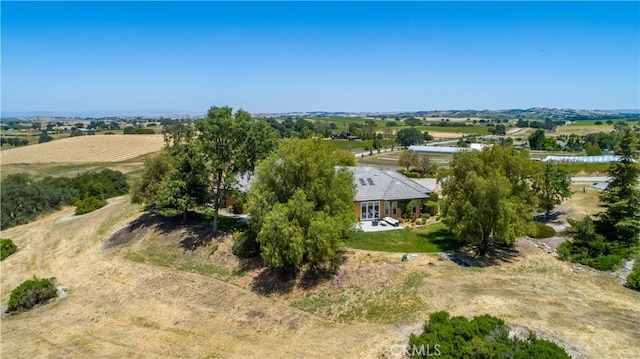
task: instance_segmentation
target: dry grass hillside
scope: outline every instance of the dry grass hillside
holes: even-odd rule
[[[35,145],[8,149],[0,152],[0,161],[3,165],[10,164],[71,163],[118,162],[138,157],[150,153],[159,151],[163,145],[163,135],[96,135],[94,136],[85,136],[71,137]]]
[[[10,291],[22,281],[33,276],[57,278],[59,284],[68,287],[69,296],[31,311],[2,318],[2,357],[150,357],[228,358],[251,357],[286,358],[377,358],[389,353],[390,346],[401,341],[433,311],[448,310],[453,314],[471,316],[489,313],[503,318],[511,325],[528,329],[562,344],[577,358],[635,358],[640,350],[640,294],[622,287],[613,274],[581,269],[560,261],[527,241],[519,242],[513,250],[500,251],[495,262],[483,267],[463,268],[434,254],[421,254],[406,263],[400,262],[400,255],[348,250],[335,278],[316,277],[306,269],[295,278],[284,278],[260,266],[259,260],[239,260],[230,253],[231,238],[210,239],[194,226],[153,224],[131,227],[119,231],[119,240],[128,246],[104,252],[103,240],[140,214],[121,196],[96,212],[76,217],[70,207],[30,224],[2,231],[2,238],[13,238],[19,250],[2,263],[1,303],[6,304]]]
[[[108,234],[138,215],[137,208],[128,204],[128,198],[119,197],[98,211],[79,217],[74,216],[72,208],[63,210],[30,224],[3,231],[2,237],[12,238],[18,247],[18,252],[2,262],[2,302],[6,304],[10,291],[23,281],[32,277],[56,277],[59,284],[68,287],[69,297],[31,311],[3,318],[1,325],[1,358],[74,357],[178,357],[201,358],[267,357],[272,358],[309,357],[369,357],[379,350],[379,346],[395,339],[394,327],[363,323],[345,324],[335,323],[294,308],[285,301],[256,294],[210,276],[130,261],[117,253],[104,254],[100,244]]]

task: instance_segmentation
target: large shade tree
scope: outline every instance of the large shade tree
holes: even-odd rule
[[[439,179],[441,183],[444,199],[442,210],[445,224],[461,239],[478,246],[480,255],[485,255],[492,241],[501,241],[509,245],[518,237],[525,234],[531,220],[535,203],[535,199],[530,184],[533,173],[533,166],[527,152],[510,147],[494,146],[480,151],[469,151],[459,152],[454,155],[448,170],[442,172]]]
[[[348,235],[355,220],[353,209],[354,186],[352,173],[347,169],[340,166],[330,147],[324,140],[296,140],[282,140],[277,150],[257,166],[248,194],[248,202],[250,218],[250,236],[259,243],[261,255],[266,264],[276,268],[299,265],[304,262],[316,263],[332,258],[336,253],[342,239]]]
[[[199,132],[198,141],[201,156],[206,166],[210,187],[210,191],[213,195],[214,218],[212,230],[215,235],[218,231],[218,214],[221,203],[222,194],[229,190],[239,176],[250,173],[254,169],[258,162],[267,156],[274,148],[279,134],[267,122],[260,120],[253,120],[250,114],[240,109],[234,115],[231,107],[211,107],[208,111],[206,118],[196,121],[196,127]]]

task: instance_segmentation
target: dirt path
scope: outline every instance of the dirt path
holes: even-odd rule
[[[258,295],[207,276],[129,261],[116,254],[103,254],[100,247],[102,239],[113,230],[122,226],[139,214],[122,198],[117,198],[108,206],[96,212],[80,217],[70,217],[72,209],[63,210],[34,223],[4,231],[1,236],[13,238],[19,249],[10,259],[2,262],[2,299],[5,303],[11,290],[24,280],[34,275],[41,277],[54,277],[69,289],[69,296],[55,303],[15,316],[2,319],[2,358],[19,357],[58,357],[63,356],[86,357],[265,357],[274,358],[307,357],[369,357],[380,351],[379,346],[393,341],[396,336],[393,327],[364,324],[336,324],[290,307],[287,303]],[[108,225],[100,225],[106,219]]]

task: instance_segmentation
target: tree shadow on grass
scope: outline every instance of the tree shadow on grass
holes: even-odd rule
[[[439,252],[448,252],[457,250],[465,245],[465,243],[459,240],[448,229],[444,228],[427,234],[419,234],[419,236],[426,239],[437,247]]]
[[[282,294],[291,292],[295,285],[299,270],[295,267],[285,268],[271,268],[267,267],[258,274],[254,279],[252,283],[252,291],[263,295],[278,294]]]
[[[196,214],[192,212],[188,213],[187,219],[183,223],[182,216],[170,217],[165,217],[152,211],[148,211],[115,232],[105,239],[102,246],[103,251],[107,252],[125,247],[130,245],[146,235],[150,231],[155,231],[163,235],[176,232],[182,231],[185,237],[179,245],[186,250],[194,250],[210,243],[213,238],[209,230],[201,225]]]
[[[512,245],[507,245],[499,243],[491,243],[486,255],[482,256],[478,256],[478,246],[470,245],[460,248],[456,251],[456,255],[463,261],[473,267],[486,267],[513,262],[521,253]]]

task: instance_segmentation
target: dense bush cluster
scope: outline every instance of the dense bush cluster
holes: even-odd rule
[[[91,196],[92,197],[87,197],[82,199],[75,202],[76,209],[75,210],[75,214],[78,215],[85,214],[93,211],[103,207],[107,204],[107,200],[101,199]]]
[[[632,272],[626,277],[627,285],[631,288],[640,291],[640,262],[636,262],[636,263]]]
[[[29,141],[26,139],[22,139],[14,137],[0,137],[0,145],[8,144],[16,147],[20,146],[24,146],[28,145]]]
[[[37,181],[26,173],[12,174],[6,177],[0,184],[0,209],[1,213],[0,228],[6,228],[20,224],[26,223],[38,216],[74,203],[85,198],[94,197],[101,200],[128,193],[128,187],[125,175],[120,172],[107,169],[96,173],[88,173],[75,177],[48,177]]]
[[[11,239],[0,239],[0,247],[1,252],[0,256],[0,260],[3,260],[12,254],[17,250],[17,246],[13,243]]]
[[[437,215],[439,211],[439,206],[437,202],[432,200],[428,200],[423,204],[423,208],[422,209],[423,213],[429,214],[431,216]]]
[[[45,303],[50,299],[57,297],[57,291],[54,278],[44,279],[38,279],[35,277],[31,280],[25,281],[12,291],[10,297],[8,304],[8,311],[16,311],[29,309],[39,304]]]
[[[419,172],[404,170],[406,169],[399,169],[395,170],[399,173],[400,173],[407,177],[412,178],[420,178],[421,176]]]
[[[407,353],[413,358],[439,357],[444,358],[520,358],[524,359],[541,358],[549,359],[554,358],[571,358],[563,349],[553,342],[537,338],[532,332],[527,339],[509,338],[510,329],[502,319],[488,315],[477,316],[470,320],[461,316],[451,318],[448,312],[442,311],[431,314],[429,320],[424,327],[424,332],[418,336],[411,334]]]
[[[529,237],[541,239],[542,238],[548,238],[552,237],[556,235],[556,231],[552,228],[540,222],[535,221],[531,223],[531,227],[527,234]]]
[[[239,237],[235,239],[232,248],[232,253],[237,256],[241,258],[247,258],[254,257],[260,254],[260,247],[256,240],[250,236],[243,232]]]
[[[587,265],[599,270],[605,270],[609,271],[613,270],[620,264],[621,256],[623,249],[614,242],[607,241],[603,235],[598,233],[594,221],[588,216],[580,221],[569,219],[571,226],[568,234],[573,237],[573,241],[564,241],[558,248],[558,253],[562,259]]]
[[[155,134],[155,130],[148,128],[137,128],[129,126],[130,127],[125,127],[123,130],[123,134]]]

